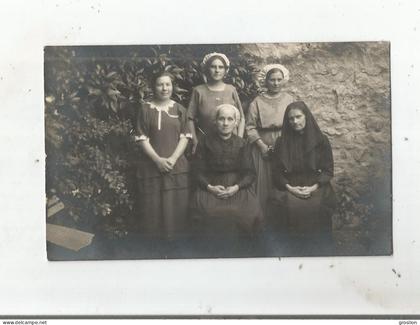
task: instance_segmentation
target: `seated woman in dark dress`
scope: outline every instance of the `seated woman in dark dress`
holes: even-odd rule
[[[277,190],[273,190],[275,201],[280,207],[278,211],[278,218],[285,216],[287,221],[287,230],[289,234],[308,239],[331,239],[332,229],[332,213],[335,207],[335,194],[330,183],[333,176],[334,165],[331,146],[327,137],[321,131],[312,114],[304,102],[298,101],[288,105],[285,112],[282,136],[277,139],[274,151],[273,168],[274,184]]]
[[[229,104],[222,104],[216,108],[215,120],[216,128],[216,134],[204,137],[197,147],[196,167],[195,173],[198,184],[198,188],[194,194],[192,204],[193,215],[200,218],[203,222],[207,233],[237,231],[243,234],[252,235],[257,230],[262,219],[261,207],[251,186],[255,180],[255,174],[248,145],[243,139],[232,133],[240,119],[240,114],[237,108]],[[220,226],[215,228],[215,224]]]

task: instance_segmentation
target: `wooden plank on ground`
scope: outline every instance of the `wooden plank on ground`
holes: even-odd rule
[[[47,223],[46,233],[47,241],[74,251],[78,251],[82,248],[91,245],[94,235],[94,234],[67,227],[51,224]]]
[[[48,208],[57,203],[60,201],[58,197],[54,195],[53,196],[47,199],[47,206]]]
[[[64,209],[65,206],[64,205],[62,202],[59,202],[54,205],[50,206],[47,211],[47,217],[49,218],[53,216],[57,213]]]

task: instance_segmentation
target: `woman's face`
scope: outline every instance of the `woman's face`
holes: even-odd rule
[[[222,79],[224,78],[226,71],[226,69],[223,63],[220,59],[216,58],[210,64],[208,68],[208,76],[211,80],[216,81],[224,80]]]
[[[220,134],[224,136],[230,135],[233,131],[236,125],[236,120],[235,113],[233,109],[225,108],[220,110],[216,120],[216,123],[217,129],[219,133]]]
[[[157,79],[155,85],[155,95],[157,99],[162,100],[166,100],[171,98],[173,88],[172,83],[172,82],[169,76],[162,76]]]
[[[291,109],[288,114],[288,120],[290,124],[293,129],[294,130],[298,132],[303,132],[304,129],[306,125],[306,118],[304,113],[299,109]]]
[[[276,71],[272,73],[271,73],[266,80],[266,85],[270,93],[279,93],[281,89],[281,84],[283,80],[284,79],[283,74],[281,71]]]

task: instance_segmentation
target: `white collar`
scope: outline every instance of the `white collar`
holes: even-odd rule
[[[155,109],[159,111],[165,111],[167,114],[170,107],[171,109],[174,106],[175,102],[176,101],[170,100],[166,105],[160,106],[157,105],[151,102],[148,102],[148,103],[152,109]]]
[[[169,117],[174,118],[178,118],[179,116],[178,114],[174,115],[173,114],[169,114],[169,108],[171,108],[174,106],[175,102],[176,101],[170,100],[167,105],[162,106],[158,106],[150,102],[147,103],[149,104],[151,109],[156,109],[158,112],[158,130],[161,130],[161,122],[162,118],[161,115],[162,111],[166,113]]]

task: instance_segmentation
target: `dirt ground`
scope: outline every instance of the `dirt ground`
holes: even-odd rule
[[[48,260],[114,260],[137,259],[170,259],[203,258],[285,257],[294,256],[354,256],[387,255],[392,254],[392,244],[389,236],[385,234],[380,237],[366,239],[358,230],[341,230],[333,232],[332,238],[323,237],[311,238],[292,237],[284,234],[265,232],[259,236],[251,238],[238,235],[232,236],[223,236],[200,238],[186,238],[170,241],[166,241],[147,238],[135,233],[124,233],[112,238],[107,234],[97,234],[90,245],[77,252],[47,242]]]

